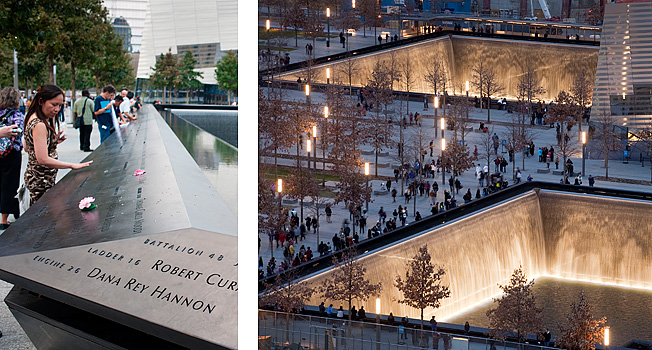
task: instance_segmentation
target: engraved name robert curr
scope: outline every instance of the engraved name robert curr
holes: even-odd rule
[[[159,271],[163,273],[167,273],[174,276],[195,281],[200,277],[206,282],[206,284],[220,288],[225,288],[230,291],[237,292],[238,290],[237,285],[237,281],[228,279],[223,277],[218,273],[214,273],[206,275],[202,272],[165,263],[162,259],[158,259],[151,268],[151,270]],[[206,276],[205,280],[202,276]]]

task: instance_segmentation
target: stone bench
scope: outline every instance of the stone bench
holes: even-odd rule
[[[388,163],[378,163],[378,168],[386,168],[390,167],[390,164]]]
[[[539,173],[546,174],[550,172],[550,169],[546,168],[547,169],[537,169],[537,173]]]
[[[373,191],[373,194],[376,195],[385,195],[389,193],[389,191],[385,190],[377,190]]]
[[[472,131],[475,129],[472,127],[467,127],[466,126],[465,131]]]
[[[282,202],[282,204],[295,205],[298,203],[298,200],[294,199],[283,199]]]
[[[369,151],[363,151],[365,150],[361,151],[361,154],[364,155],[374,155],[374,151],[373,150]]]
[[[318,37],[314,40],[319,41],[326,41],[326,37]]]
[[[559,176],[563,175],[563,171],[557,170],[553,170],[553,175],[561,175]]]
[[[378,156],[383,157],[389,156],[389,152],[388,151],[386,152],[378,152]]]

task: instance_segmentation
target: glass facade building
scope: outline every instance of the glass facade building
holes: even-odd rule
[[[652,20],[652,0],[610,3],[606,5],[603,28],[594,89],[593,99],[592,116],[610,115],[614,118],[617,125],[635,130],[652,125]]]

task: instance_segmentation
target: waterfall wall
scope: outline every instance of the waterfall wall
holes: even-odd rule
[[[545,268],[544,245],[538,198],[535,192],[531,191],[519,197],[476,214],[447,224],[442,227],[426,230],[421,234],[378,251],[372,252],[359,259],[367,269],[367,276],[372,283],[382,282],[383,289],[381,296],[382,313],[419,318],[419,311],[396,302],[403,297],[394,285],[397,276],[405,276],[407,261],[417,254],[419,248],[427,243],[433,262],[446,269],[444,281],[451,288],[451,298],[444,300],[441,307],[435,311],[431,309],[424,310],[424,318],[428,319],[434,314],[438,318],[446,317],[477,304],[499,293],[498,284],[507,284],[515,267],[522,265],[529,275],[541,275]],[[330,276],[330,272],[324,272],[308,279],[309,283],[319,287]],[[375,310],[375,297],[363,303],[355,301],[356,306],[364,305],[371,313]],[[323,300],[316,294],[308,304],[317,305]],[[346,303],[333,302],[336,308],[342,305],[346,308]]]
[[[560,277],[641,288],[652,289],[652,213],[652,204],[640,201],[624,200],[586,195],[574,195],[541,191],[540,198],[544,231],[548,274]]]
[[[367,269],[367,277],[373,283],[381,282],[383,287],[381,294],[382,313],[419,318],[419,311],[398,303],[402,296],[394,284],[397,276],[405,276],[408,261],[417,254],[419,247],[427,244],[433,263],[441,266],[447,271],[443,282],[450,287],[451,297],[444,301],[438,310],[426,309],[423,317],[428,320],[433,314],[439,319],[448,317],[472,307],[500,293],[498,284],[507,284],[514,269],[521,265],[529,279],[544,275],[559,276],[565,278],[652,289],[652,203],[587,195],[569,194],[544,190],[528,192],[513,199],[436,228],[426,229],[421,233],[382,249],[365,254],[360,259]],[[319,286],[330,277],[330,272],[326,271],[307,278],[306,282]],[[353,301],[358,308],[361,304],[372,313],[375,309],[375,297],[365,302]],[[317,306],[323,299],[317,294],[308,303]],[[332,302],[336,308],[345,303],[326,300],[327,305]]]
[[[439,58],[444,65],[448,76],[447,90],[449,94],[461,93],[463,83],[467,80],[472,81],[472,66],[481,60],[496,70],[500,85],[504,87],[503,91],[494,95],[515,99],[519,77],[524,73],[529,65],[535,69],[546,92],[536,97],[548,101],[554,99],[561,90],[569,90],[577,72],[585,71],[591,76],[595,76],[599,48],[568,44],[540,43],[499,39],[458,36],[447,36],[370,54],[312,67],[309,74],[307,69],[280,74],[280,79],[294,81],[299,77],[306,78],[310,73],[315,83],[326,83],[326,68],[331,68],[331,83],[348,85],[350,71],[352,86],[364,86],[370,77],[376,62],[380,61],[389,66],[393,60],[399,69],[406,63],[410,64],[414,81],[410,92],[425,93],[433,93],[432,87],[424,78],[435,57]],[[404,82],[394,84],[394,90],[406,90]],[[472,85],[470,95],[480,95]]]

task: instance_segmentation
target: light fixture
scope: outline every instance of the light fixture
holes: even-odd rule
[[[278,193],[282,193],[283,185],[283,181],[280,177],[277,181],[277,191]]]

